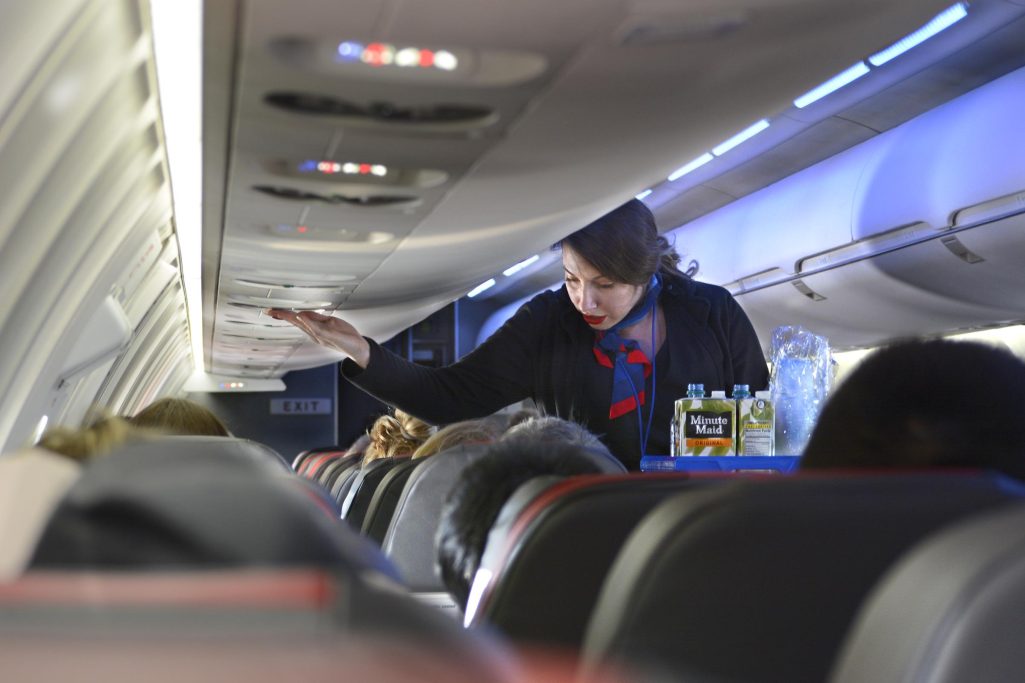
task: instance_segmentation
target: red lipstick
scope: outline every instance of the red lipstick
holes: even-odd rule
[[[606,318],[606,316],[595,316],[583,315],[583,318],[586,323],[591,326],[596,326],[601,324]]]

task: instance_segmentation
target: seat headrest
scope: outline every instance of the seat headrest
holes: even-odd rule
[[[874,589],[847,638],[830,682],[835,683],[854,683],[862,681],[914,680],[950,683],[969,680],[984,683],[1019,679],[1025,668],[1025,631],[1022,627],[1022,616],[1025,612],[1025,503],[1016,503],[994,512],[971,516],[928,537],[909,552]]]
[[[379,563],[367,555],[362,543],[353,540],[301,481],[276,465],[267,452],[254,447],[253,442],[211,438],[171,437],[132,443],[113,454],[93,461],[69,490],[44,531],[32,562],[33,567],[111,567],[312,566],[360,570]]]
[[[421,591],[442,591],[444,587],[435,569],[435,539],[445,499],[464,468],[481,457],[486,452],[487,444],[470,444],[444,450],[426,459],[425,463],[414,469],[403,490],[382,545],[385,555],[394,562],[410,589]]]
[[[631,534],[610,572],[589,627],[584,652],[589,662],[608,658],[652,662],[667,666],[677,675],[701,674],[728,680],[763,681],[824,681],[858,608],[874,584],[916,542],[953,521],[1021,499],[1024,486],[997,474],[938,473],[792,477],[748,481],[676,495],[655,508]],[[737,643],[744,643],[744,657],[736,657]]]

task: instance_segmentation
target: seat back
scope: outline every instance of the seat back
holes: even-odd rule
[[[341,456],[331,461],[320,473],[316,478],[317,483],[324,487],[325,491],[330,491],[337,480],[341,473],[352,467],[358,467],[361,455],[357,454]]]
[[[550,485],[511,519],[504,508],[491,532],[466,611],[468,625],[490,625],[517,641],[578,650],[605,577],[625,539],[643,517],[661,501],[684,490],[732,480],[724,478],[692,478],[684,473],[645,475],[596,475],[566,478]]]
[[[867,683],[871,681],[919,681],[933,683],[994,683],[1021,679],[1025,666],[1025,504],[1019,503],[999,511],[972,516],[931,535],[910,551],[873,591],[850,632],[830,682],[835,683]]]
[[[415,468],[424,463],[424,459],[413,460],[409,459],[391,468],[382,479],[376,490],[368,508],[361,530],[363,534],[379,545],[382,543],[399,499],[405,485]]]
[[[199,457],[218,457],[222,455],[236,456],[256,463],[274,473],[292,473],[291,467],[282,455],[266,444],[244,438],[200,435],[166,435],[159,438],[162,447],[147,450],[164,450],[195,455]]]
[[[92,462],[70,488],[43,531],[32,561],[33,568],[74,568],[304,566],[374,570],[388,563],[379,552],[367,548],[360,539],[331,518],[330,509],[306,482],[296,477],[280,460],[278,465],[252,442],[222,438],[167,437],[130,443],[119,451]]]
[[[463,469],[486,453],[486,445],[473,444],[460,446],[440,452],[426,459],[424,465],[415,468],[403,490],[382,545],[384,553],[395,565],[411,590],[427,592],[446,590],[435,569],[436,553],[435,540],[445,499]]]
[[[339,446],[323,446],[301,451],[296,455],[291,464],[291,468],[298,473],[305,462],[317,454],[328,452],[345,451],[345,449]]]
[[[744,481],[671,497],[651,512],[629,537],[606,580],[585,637],[584,656],[588,664],[612,658],[668,668],[672,676],[730,680],[808,682],[825,680],[858,607],[879,578],[907,549],[926,535],[960,518],[1021,500],[1022,487],[1000,476],[983,473],[938,472],[925,474],[836,475],[771,478],[755,482]]]
[[[502,679],[507,656],[500,645],[479,634],[465,632],[452,619],[395,591],[378,588],[346,573],[307,569],[246,569],[233,570],[156,572],[45,572],[28,574],[12,582],[0,583],[0,656],[7,680],[60,680],[69,677],[115,683],[139,680],[140,671],[159,681],[267,681],[283,679],[385,681],[414,680],[411,671],[428,672],[427,679],[467,683]]]
[[[357,462],[353,465],[345,468],[336,479],[331,489],[331,496],[335,501],[341,510],[344,503],[353,484],[356,480],[361,470],[359,462]]]
[[[303,461],[296,473],[308,479],[315,480],[323,467],[345,454],[345,450],[331,450],[315,453]]]
[[[389,471],[396,466],[410,459],[409,455],[380,458],[364,465],[347,496],[342,508],[342,516],[354,530],[361,530],[369,507],[378,486]]]

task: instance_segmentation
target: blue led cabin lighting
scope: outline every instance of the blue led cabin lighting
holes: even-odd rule
[[[956,23],[967,16],[967,2],[960,2],[938,15],[921,28],[885,49],[869,57],[868,62],[876,67],[880,66],[920,44]]]
[[[719,145],[712,149],[712,154],[716,156],[721,156],[730,150],[758,134],[768,128],[770,124],[767,119],[762,119]]]
[[[504,276],[508,277],[520,271],[539,260],[540,256],[538,255],[534,255],[510,267],[503,271]]]
[[[864,62],[860,62],[849,68],[808,92],[793,101],[794,107],[803,108],[817,101],[869,73],[870,69]]]
[[[466,296],[472,298],[492,287],[496,284],[496,280],[492,278],[482,283],[473,289],[468,292]]]
[[[706,153],[686,164],[675,171],[666,179],[669,181],[674,181],[713,160],[714,157],[709,153]]]

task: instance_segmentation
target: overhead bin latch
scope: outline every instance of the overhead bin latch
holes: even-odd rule
[[[816,292],[806,285],[802,280],[798,279],[791,281],[791,284],[803,295],[816,302],[826,300],[826,297]]]
[[[957,257],[969,264],[974,264],[985,261],[985,259],[967,248],[956,236],[941,237],[941,241],[946,248]]]

